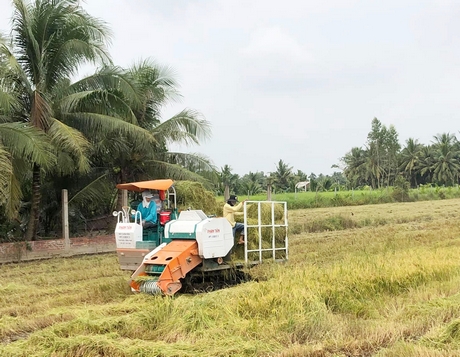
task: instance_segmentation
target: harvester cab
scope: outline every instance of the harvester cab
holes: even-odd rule
[[[277,202],[245,201],[243,213],[246,239],[243,245],[236,245],[232,227],[226,218],[220,217],[208,216],[201,210],[184,210],[177,214],[176,204],[167,218],[160,226],[156,238],[152,240],[145,233],[140,223],[142,219],[136,212],[133,216],[125,213],[130,207],[125,207],[119,212],[113,213],[119,218],[115,232],[117,251],[121,269],[134,271],[130,280],[131,289],[135,292],[158,294],[173,295],[181,289],[184,283],[190,288],[196,290],[196,286],[201,286],[205,279],[215,286],[230,276],[237,276],[244,267],[260,263],[264,260],[284,261],[288,259],[287,221],[287,202]],[[165,179],[118,185],[117,188],[138,191],[157,188],[156,181],[166,181]],[[172,192],[175,200],[175,193],[172,180],[169,185],[161,188]]]
[[[163,243],[171,242],[164,235],[165,224],[169,221],[177,218],[176,193],[173,185],[173,181],[169,179],[163,180],[156,180],[136,182],[116,185],[118,189],[140,193],[146,190],[154,192],[153,198],[156,202],[158,219],[155,226],[147,228],[143,228],[142,224],[142,216],[140,212],[136,210],[138,201],[134,200],[130,206],[124,205],[120,211],[112,212],[117,219],[115,234],[117,250],[121,269],[135,271],[146,254]]]

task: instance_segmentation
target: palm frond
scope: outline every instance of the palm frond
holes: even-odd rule
[[[55,156],[53,152],[53,147],[44,132],[27,124],[21,123],[4,123],[0,125],[0,140],[9,152],[14,156],[24,158],[39,165],[45,169],[50,169],[55,162]]]
[[[100,69],[94,74],[84,78],[72,84],[69,88],[69,93],[74,93],[83,91],[102,90],[110,91],[110,90],[119,92],[124,99],[135,107],[138,107],[141,103],[140,94],[138,89],[130,76],[126,74],[124,70],[119,67],[113,66],[105,66]]]
[[[4,204],[8,201],[9,193],[9,186],[10,178],[12,175],[13,171],[11,159],[11,155],[8,152],[4,147],[0,146],[0,204]]]
[[[19,110],[20,106],[20,102],[17,97],[10,92],[4,91],[0,88],[0,112],[4,115],[10,115],[16,111]]]
[[[108,186],[108,184],[106,180],[107,174],[103,174],[91,182],[82,189],[72,196],[69,200],[69,204],[76,205],[83,205],[88,202],[101,201],[106,197],[105,193],[104,193]]]
[[[14,166],[9,153],[4,147],[0,146],[0,206],[4,206],[4,212],[7,218],[11,220],[17,217],[22,197],[21,185],[17,178],[19,176],[14,174]]]
[[[153,130],[155,137],[161,137],[168,142],[188,145],[193,143],[195,144],[199,144],[200,140],[205,140],[209,138],[211,134],[211,124],[207,121],[200,118],[201,114],[193,110],[185,109],[184,110],[157,126]]]
[[[176,74],[172,67],[159,65],[153,59],[148,58],[139,61],[129,68],[128,73],[136,82],[144,97],[148,101],[152,101],[158,105],[162,105],[169,100],[178,101],[182,98],[177,89],[178,83],[175,78]]]
[[[53,118],[52,123],[48,131],[52,142],[59,152],[67,152],[73,160],[70,167],[66,167],[63,165],[58,165],[59,170],[62,172],[74,172],[76,170],[82,173],[88,172],[90,168],[90,164],[86,154],[90,146],[89,141],[84,137],[82,133],[75,129],[66,125],[58,120]]]
[[[70,77],[76,73],[80,65],[86,62],[97,63],[110,63],[110,59],[105,45],[110,37],[110,32],[103,22],[91,16],[81,7],[77,1],[64,0],[56,1],[36,1],[31,3],[21,0],[14,0],[13,31],[13,43],[19,63],[38,91],[51,91],[55,84],[63,77]]]
[[[59,102],[59,109],[61,112],[68,113],[82,111],[90,111],[101,114],[119,118],[133,124],[137,124],[137,120],[135,115],[131,109],[130,105],[124,101],[122,97],[110,91],[102,90],[89,90],[85,91],[70,94],[63,98]]]
[[[157,142],[152,134],[146,130],[137,126],[116,118],[110,116],[87,112],[78,112],[76,113],[63,113],[62,115],[65,122],[73,127],[78,129],[89,137],[94,134],[101,133],[109,134],[114,133],[121,133],[125,135],[130,139],[141,142],[142,147],[147,151],[151,145]]]
[[[172,152],[170,151],[163,154],[165,161],[172,163],[178,164],[186,168],[191,171],[196,172],[216,172],[218,171],[217,167],[213,164],[211,159],[204,155],[199,153],[192,153]]]
[[[21,200],[23,196],[21,189],[21,184],[19,180],[17,175],[13,173],[9,177],[8,183],[5,185],[8,187],[7,198],[5,205],[5,212],[7,217],[11,220],[18,217],[19,211],[21,204]]]
[[[39,44],[33,32],[34,25],[34,21],[37,17],[34,13],[34,9],[33,5],[22,0],[13,0],[14,12],[12,20],[13,25],[12,30],[14,34],[13,39],[13,43],[19,64],[27,75],[35,85],[39,84],[41,80],[40,75],[43,71],[42,64],[41,52]]]
[[[207,179],[200,175],[196,173],[192,172],[185,168],[177,164],[168,163],[164,161],[154,160],[146,161],[146,164],[153,164],[156,172],[160,172],[163,174],[158,177],[166,177],[170,178],[174,180],[187,180],[201,182],[206,183],[210,183]]]
[[[0,43],[0,58],[4,57],[3,58],[3,70],[8,72],[1,73],[4,80],[7,76],[11,82],[15,82],[15,87],[20,86],[24,88],[27,93],[32,94],[33,90],[28,77],[26,73],[18,61],[18,60],[6,45]]]

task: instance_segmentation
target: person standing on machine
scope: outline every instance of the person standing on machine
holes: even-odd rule
[[[240,215],[242,214],[241,210],[243,209],[243,205],[245,201],[239,202],[238,197],[234,195],[230,195],[230,197],[226,203],[223,208],[223,215],[229,222],[232,225],[234,238],[239,231],[240,234],[238,244],[244,244],[245,239],[244,234],[244,224],[235,221],[235,215]]]

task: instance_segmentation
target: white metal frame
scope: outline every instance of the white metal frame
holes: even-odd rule
[[[172,185],[168,190],[168,209],[170,209],[170,196],[174,196],[174,209],[177,209],[176,192],[175,187]],[[169,190],[172,189],[172,192]]]
[[[263,262],[262,261],[262,253],[266,251],[272,251],[272,259],[276,262],[276,251],[285,251],[285,259],[288,260],[288,233],[287,235],[288,227],[288,221],[287,202],[275,201],[244,201],[244,229],[245,241],[244,245],[245,255],[245,263],[248,264],[248,253],[258,252],[259,256],[259,263]],[[258,249],[248,250],[247,244],[248,238],[248,228],[258,228],[259,245]],[[258,204],[258,223],[255,225],[249,225],[247,221],[247,204]],[[271,204],[272,221],[271,224],[261,224],[261,204]],[[264,249],[262,247],[262,227],[272,227],[272,247]],[[285,246],[276,248],[275,239],[275,227],[286,227]],[[283,205],[284,211],[284,224],[275,224],[275,213],[274,209],[275,205]]]
[[[130,220],[129,206],[123,206],[121,211],[115,212],[114,211],[114,216],[116,212],[117,222],[118,223],[131,223]],[[142,216],[141,212],[137,211],[134,215],[134,223],[137,223],[141,224],[142,220]],[[139,217],[139,222],[138,220]]]

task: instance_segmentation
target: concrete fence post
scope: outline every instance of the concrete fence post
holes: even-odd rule
[[[68,251],[70,250],[70,243],[69,230],[68,209],[68,191],[64,188],[62,191],[62,235],[64,239],[65,245],[65,250]]]

